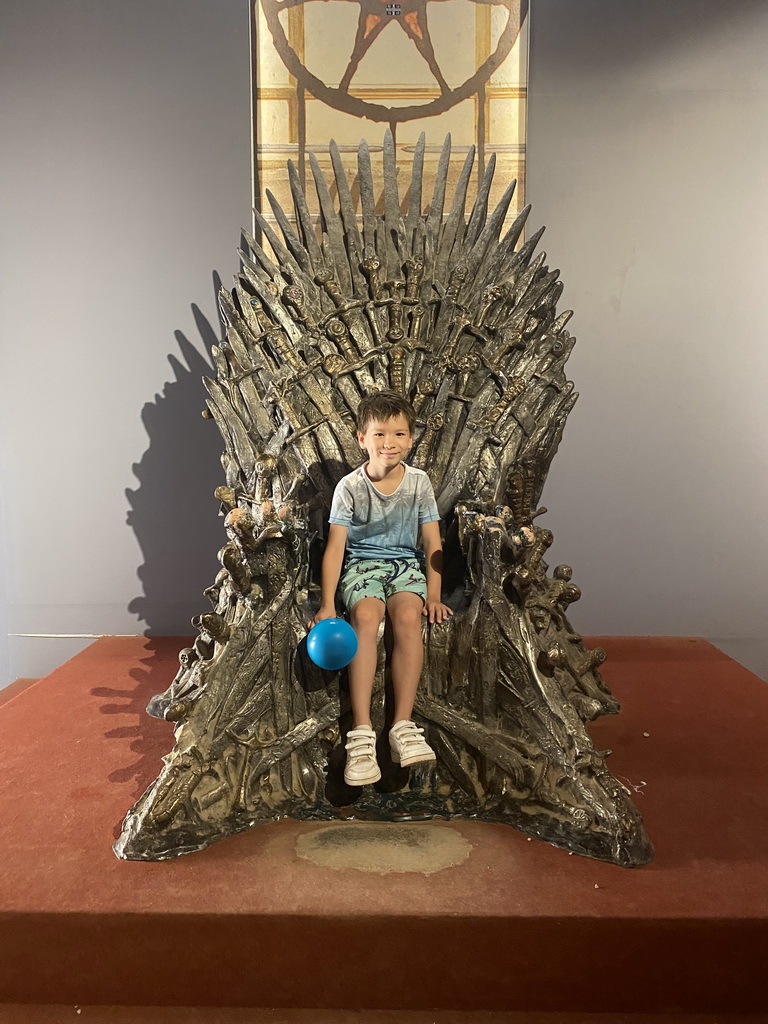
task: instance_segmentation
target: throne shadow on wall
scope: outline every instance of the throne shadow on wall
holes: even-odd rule
[[[174,332],[179,351],[167,355],[174,377],[142,410],[141,417],[150,441],[140,461],[132,466],[139,486],[125,491],[129,507],[126,524],[134,530],[144,561],[137,571],[143,594],[132,599],[127,608],[144,624],[143,635],[192,635],[191,617],[207,609],[208,602],[202,593],[219,570],[215,553],[227,541],[213,491],[225,479],[220,462],[222,442],[214,423],[202,417],[206,395],[201,378],[214,373],[209,355],[212,347],[221,337],[196,305],[191,306],[199,337],[193,341],[180,331]],[[216,295],[221,285],[218,275],[214,274],[213,283]]]

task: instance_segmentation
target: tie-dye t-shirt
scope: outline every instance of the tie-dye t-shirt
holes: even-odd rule
[[[347,559],[387,559],[413,557],[417,551],[417,538],[420,525],[440,519],[432,485],[426,472],[403,463],[405,473],[399,486],[392,494],[386,495],[376,490],[362,466],[340,480],[334,492],[329,522],[347,527]]]

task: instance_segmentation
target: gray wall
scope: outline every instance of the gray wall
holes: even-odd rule
[[[766,444],[768,433],[768,330],[764,313],[768,256],[768,6],[761,0],[685,0],[618,3],[613,0],[533,0],[528,144],[529,192],[535,225],[548,224],[542,244],[567,283],[563,303],[576,311],[570,328],[579,340],[568,367],[581,394],[545,490],[546,520],[557,536],[550,561],[569,561],[585,594],[572,618],[587,633],[704,635],[768,678],[768,560]]]
[[[207,345],[217,332],[214,274],[228,282],[236,269],[240,227],[250,225],[250,121],[248,4],[241,0],[5,0],[0,7],[0,93],[2,97],[0,195],[3,235],[0,274],[2,321],[2,502],[7,630],[12,634],[71,634],[191,632],[189,617],[208,606],[200,591],[210,583],[223,533],[212,491],[218,482],[221,444],[214,424],[201,420]],[[9,637],[10,675],[43,674],[82,647],[88,640]]]
[[[0,650],[1,679],[43,674],[88,642],[86,638],[21,637],[14,634],[185,633],[213,573],[222,534],[211,492],[219,480],[217,430],[200,418],[207,347],[216,334],[215,275],[230,280],[240,229],[250,221],[247,0],[3,0],[0,9],[0,154],[2,359],[0,533],[8,651]],[[570,365],[581,394],[544,496],[557,540],[549,562],[571,562],[585,595],[573,618],[584,633],[705,634],[755,668],[768,668],[765,645],[766,487],[764,468],[766,342],[760,305],[768,236],[763,195],[766,161],[768,12],[762,3],[712,2],[533,0],[528,191],[553,264],[562,268],[579,341]]]

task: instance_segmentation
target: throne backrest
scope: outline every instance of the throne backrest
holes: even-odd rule
[[[474,157],[470,150],[451,200],[445,198],[451,139],[446,138],[429,207],[422,211],[424,136],[415,149],[408,197],[401,210],[392,136],[385,136],[383,213],[377,216],[368,146],[362,141],[358,155],[359,210],[336,145],[329,145],[337,203],[314,155],[309,153],[320,219],[318,232],[295,166],[288,164],[296,217],[293,222],[267,190],[274,217],[255,214],[261,239],[246,236],[248,247],[232,291],[223,290],[220,299],[227,337],[214,352],[218,379],[208,381],[209,407],[226,440],[223,461],[229,489],[249,500],[304,503],[313,528],[322,534],[335,483],[362,460],[355,433],[355,411],[362,395],[384,387],[401,391],[417,409],[417,427],[410,462],[429,473],[443,518],[460,502],[484,507],[508,506],[515,525],[530,522],[567,416],[577,397],[563,370],[574,341],[564,328],[571,314],[556,315],[562,285],[545,264],[545,254],[533,255],[542,231],[521,243],[529,208],[525,207],[500,238],[514,190],[513,181],[491,214],[487,209],[495,162],[491,156],[470,212],[465,213]]]

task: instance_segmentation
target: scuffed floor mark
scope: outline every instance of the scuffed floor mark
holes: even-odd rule
[[[319,866],[341,871],[354,870],[382,874],[413,872],[430,874],[461,864],[468,858],[473,846],[455,830],[447,826],[433,823],[415,824],[346,822],[325,827],[299,837],[296,844],[297,855]]]

